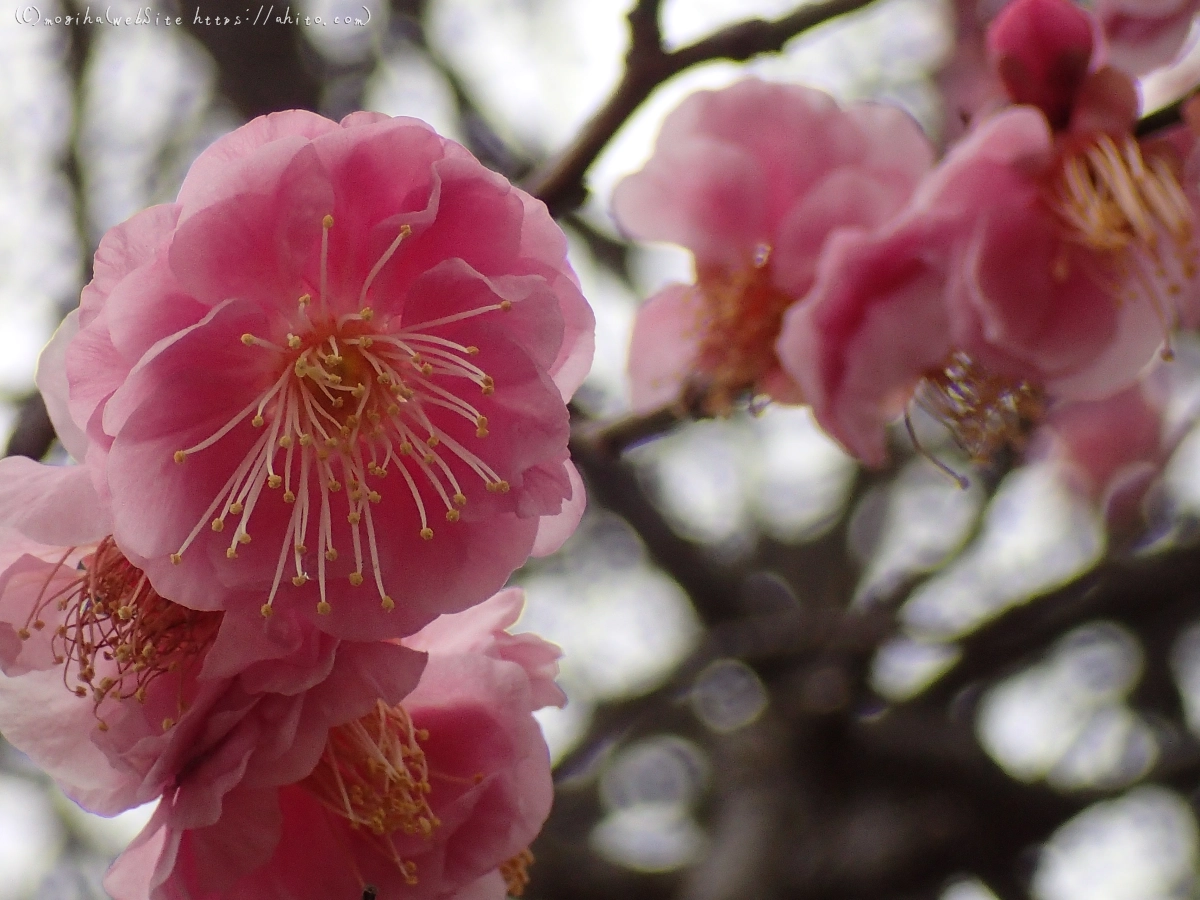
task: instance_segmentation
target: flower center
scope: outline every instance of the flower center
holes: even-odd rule
[[[223,618],[220,612],[192,610],[162,598],[150,585],[144,573],[130,563],[108,536],[85,561],[77,577],[64,589],[48,596],[44,588],[19,635],[28,640],[31,628],[38,630],[46,626],[42,614],[53,604],[63,616],[50,641],[55,663],[64,666],[64,683],[79,697],[92,697],[101,731],[109,727],[100,716],[100,704],[108,699],[145,701],[150,684],[166,673],[184,673],[197,664],[214,640]],[[163,721],[164,731],[175,723],[169,718]],[[181,696],[178,709],[181,714],[185,706]],[[69,682],[73,671],[76,684]]]
[[[917,388],[913,401],[947,428],[955,441],[970,457],[973,462],[989,462],[1004,448],[1020,449],[1032,425],[1043,417],[1044,399],[1041,389],[1027,381],[1016,381],[991,373],[961,351],[953,351],[942,368],[926,375]],[[916,448],[965,487],[965,480],[925,452],[915,438],[910,419],[906,413],[906,423]]]
[[[417,884],[415,863],[401,858],[390,837],[397,833],[427,837],[441,824],[426,799],[431,790],[428,766],[419,742],[428,739],[428,732],[415,728],[403,706],[390,707],[378,700],[376,710],[360,719],[330,730],[325,750],[316,768],[302,783],[332,813],[349,821],[351,829],[365,828],[378,848],[393,861],[410,885]]]
[[[779,290],[771,281],[770,246],[760,245],[751,264],[734,270],[722,270],[699,273],[698,288],[702,296],[703,336],[701,344],[701,357],[709,383],[703,386],[702,407],[709,415],[727,415],[738,399],[757,389],[763,378],[779,365],[774,346],[781,330],[784,313],[796,299]]]
[[[358,312],[334,316],[325,303],[306,294],[298,299],[298,328],[279,344],[251,334],[241,335],[242,342],[277,357],[278,375],[273,384],[204,441],[173,454],[177,463],[209,448],[246,420],[261,433],[172,559],[176,564],[206,526],[221,533],[230,517],[239,517],[225,554],[237,559],[239,545],[250,543],[250,518],[265,489],[281,491],[282,502],[292,507],[263,616],[268,616],[286,570],[292,570],[291,583],[301,587],[314,576],[306,557],[311,539],[316,538],[315,573],[320,592],[319,614],[332,611],[326,595],[326,569],[346,548],[335,541],[334,496],[345,490],[337,515],[347,522],[355,569],[348,575],[351,586],[361,586],[369,568],[384,610],[395,608],[384,584],[372,507],[384,500],[382,481],[392,469],[400,474],[400,492],[410,497],[420,519],[419,537],[432,541],[435,510],[451,523],[458,521],[468,495],[448,460],[457,459],[490,491],[506,493],[510,486],[484,461],[437,423],[447,415],[467,420],[480,440],[488,436],[488,420],[461,392],[489,396],[495,388],[492,378],[470,360],[480,351],[435,333],[441,327],[512,307],[507,300],[412,325],[401,325],[396,316],[380,322],[365,302],[371,284],[411,230],[406,224],[361,286]],[[331,215],[323,221],[320,297],[326,297],[326,265]]]
[[[502,877],[506,884],[508,897],[522,897],[529,882],[528,868],[534,861],[534,854],[527,848],[518,854],[500,865],[499,870]]]
[[[1164,359],[1172,356],[1168,334],[1178,318],[1177,302],[1197,276],[1194,212],[1166,158],[1154,154],[1144,159],[1138,142],[1130,135],[1116,140],[1104,133],[1080,151],[1066,158],[1052,204],[1068,228],[1073,242],[1112,259],[1115,270],[1110,292],[1120,300],[1149,302],[1162,324],[1164,333]],[[1065,268],[1055,276],[1066,278]]]

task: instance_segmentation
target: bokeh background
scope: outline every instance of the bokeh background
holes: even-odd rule
[[[541,716],[556,765],[557,807],[537,844],[528,896],[537,900],[835,898],[1162,900],[1196,897],[1200,848],[1200,558],[1192,548],[1200,515],[1200,346],[1181,338],[1167,413],[1181,439],[1137,531],[1114,539],[1087,500],[1046,463],[981,473],[962,491],[923,459],[902,453],[887,472],[864,472],[818,430],[806,410],[775,407],[682,426],[618,455],[590,437],[596,424],[628,413],[625,361],[637,302],[668,281],[691,278],[691,258],[677,247],[628,245],[606,211],[614,183],[646,161],[662,117],[692,90],[725,85],[747,73],[820,87],[843,101],[873,98],[905,107],[936,140],[945,115],[933,77],[954,46],[953,5],[943,0],[878,0],[744,64],[714,60],[663,83],[617,133],[587,173],[587,200],[561,215],[574,263],[598,318],[596,366],[576,400],[577,454],[592,502],[579,532],[561,552],[516,574],[530,600],[520,625],[561,644],[568,707]],[[421,117],[517,182],[567,144],[618,83],[629,42],[629,0],[393,0],[294,0],[289,11],[327,24],[306,26],[196,25],[194,5],[40,1],[0,10],[0,429],[13,452],[42,452],[45,413],[28,400],[37,353],[90,276],[89,260],[101,233],[143,207],[172,199],[192,158],[216,137],[263,111],[305,106],[335,118],[360,108]],[[0,900],[100,898],[103,869],[151,815],[146,807],[106,821],[79,810],[10,746],[0,751]],[[665,0],[660,19],[666,45],[678,48],[747,17],[778,18],[798,8],[795,0]],[[83,13],[146,16],[148,25],[21,24]],[[255,16],[254,4],[200,2],[199,16]],[[1149,86],[1151,103],[1168,100],[1187,74]],[[332,25],[333,17],[369,15],[368,26]],[[166,15],[185,17],[185,26],[152,24]],[[927,428],[925,445],[952,457]]]

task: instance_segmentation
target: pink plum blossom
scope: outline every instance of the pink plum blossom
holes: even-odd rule
[[[216,141],[192,165],[175,203],[148,209],[108,232],[97,251],[94,278],[47,352],[43,391],[70,450],[88,466],[111,513],[116,544],[162,594],[196,610],[297,609],[331,635],[363,640],[411,634],[442,612],[462,609],[491,595],[532,551],[552,552],[575,527],[584,503],[582,485],[567,456],[567,401],[590,367],[594,319],[565,256],[566,239],[541,205],[419,121],[358,112],[338,124],[303,110],[261,117]]]
[[[1108,46],[1108,59],[1111,64],[1135,75],[1142,75],[1169,64],[1177,58],[1200,8],[1200,0],[1097,0],[1093,8],[1101,24]]]
[[[1093,502],[1110,525],[1116,527],[1138,523],[1139,506],[1167,458],[1173,442],[1169,440],[1163,414],[1164,398],[1150,379],[1143,379],[1133,386],[1100,400],[1063,404],[1049,411],[1044,424],[1032,437],[1028,453],[1030,459],[1046,459],[1057,465],[1063,476],[1078,493]]]
[[[191,610],[162,597],[104,533],[105,513],[87,478],[57,479],[58,494],[32,496],[47,482],[47,470],[28,459],[0,460],[0,671],[0,731],[53,777],[73,799],[94,812],[110,815],[171,792],[180,824],[214,815],[222,794],[233,782],[257,789],[291,782],[318,763],[329,731],[367,713],[382,698],[395,704],[414,688],[424,663],[424,653],[394,644],[338,641],[293,613],[239,622],[235,613]],[[70,501],[76,514],[49,519]]]
[[[995,59],[1011,58],[1009,82],[1038,104],[1013,106],[981,121],[924,182],[903,214],[880,233],[843,233],[830,242],[810,296],[787,314],[779,344],[780,360],[801,386],[823,426],[860,459],[877,466],[886,459],[885,426],[915,402],[945,423],[972,457],[985,460],[1004,445],[1018,445],[1050,401],[1099,399],[1130,386],[1159,349],[1169,356],[1169,330],[1180,321],[1195,321],[1197,301],[1193,206],[1179,183],[1180,160],[1169,144],[1140,144],[1131,134],[1137,96],[1127,77],[1108,67],[1084,76],[1065,110],[1056,90],[1039,91],[1034,75],[1076,70],[1085,29],[1068,25],[1043,34],[1043,40],[1017,44],[1019,14],[1042,16],[1051,0],[1016,0],[996,22],[989,43]],[[1066,17],[1084,15],[1065,0],[1055,0]],[[1041,59],[1034,53],[1066,55],[1067,62]]]
[[[285,787],[266,789],[232,779],[208,786],[216,795],[207,816],[181,818],[176,792],[167,791],[150,823],[110,870],[105,886],[116,900],[229,900],[358,898],[371,885],[380,897],[502,900],[507,888],[522,888],[529,846],[548,814],[552,797],[549,754],[532,712],[543,705],[566,702],[553,680],[558,649],[531,635],[507,635],[523,604],[521,592],[509,589],[467,612],[442,617],[404,643],[429,653],[429,662],[416,689],[399,704],[383,701],[358,720],[330,730],[320,761]]]
[[[809,88],[748,79],[723,90],[694,93],[666,118],[651,161],[641,171],[624,179],[614,191],[613,212],[624,230],[635,239],[669,241],[686,246],[695,256],[696,284],[670,286],[647,301],[635,321],[630,357],[634,409],[645,411],[683,399],[708,413],[727,413],[735,401],[758,393],[786,403],[803,400],[797,384],[781,369],[773,347],[785,311],[809,291],[820,253],[829,235],[842,228],[872,229],[899,211],[932,161],[932,150],[916,124],[900,109],[861,103],[843,110],[825,93]]]

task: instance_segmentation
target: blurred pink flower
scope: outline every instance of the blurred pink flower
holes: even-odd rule
[[[1058,465],[1068,483],[1097,506],[1111,527],[1141,524],[1138,512],[1142,500],[1158,475],[1172,448],[1163,419],[1163,397],[1154,384],[1144,378],[1133,386],[1101,400],[1067,403],[1050,410],[1042,427],[1032,436],[1028,456],[1031,460],[1046,459]]]
[[[236,613],[191,610],[162,597],[104,533],[104,510],[80,468],[53,471],[23,458],[0,460],[0,671],[0,730],[84,807],[108,816],[172,791],[181,823],[219,808],[222,786],[235,782],[255,787],[286,783],[311,770],[321,756],[328,730],[364,715],[382,697],[397,703],[417,684],[425,654],[395,644],[343,642],[315,629],[294,613],[239,622]],[[46,516],[70,505],[75,515]]]
[[[291,111],[258,119],[219,139],[195,161],[174,204],[150,208],[107,233],[96,254],[95,277],[47,354],[65,365],[65,378],[50,372],[43,385],[52,412],[74,421],[73,454],[87,462],[112,509],[114,538],[161,593],[197,610],[249,605],[268,616],[284,601],[336,636],[364,639],[411,634],[441,612],[459,610],[488,597],[532,551],[550,552],[571,532],[582,510],[584,491],[567,455],[568,418],[565,404],[591,364],[593,318],[565,257],[566,239],[541,205],[419,121],[358,112],[338,124],[307,112]]]
[[[1022,89],[1060,117],[1057,131],[1039,107],[1015,106],[981,122],[946,158],[918,190],[905,213],[883,233],[843,233],[831,241],[810,297],[787,315],[779,346],[780,359],[802,387],[822,424],[856,456],[876,466],[886,458],[884,427],[914,400],[946,425],[972,457],[984,460],[1005,445],[1019,445],[1050,399],[1098,400],[1130,385],[1161,346],[1169,356],[1169,332],[1179,321],[1193,322],[1197,314],[1195,212],[1178,181],[1179,159],[1171,145],[1140,145],[1131,132],[1137,97],[1130,80],[1111,68],[1084,76],[1065,111],[1057,93],[1039,94],[1035,84]],[[1080,29],[1063,28],[1060,41],[1021,44],[1021,52],[1065,53],[1068,63],[1025,57],[1018,68],[1026,73],[1076,71]],[[1022,33],[1011,17],[1021,13],[1041,15],[1050,0],[1016,0],[996,22],[1005,37]],[[988,41],[1003,59],[1004,40]],[[1062,0],[1058,4],[1073,15],[1078,11]]]
[[[566,700],[553,682],[557,649],[532,636],[504,633],[520,612],[524,597],[510,589],[464,613],[441,618],[405,643],[430,655],[418,688],[400,704],[383,701],[360,719],[331,730],[319,761],[288,786],[266,791],[233,779],[208,786],[218,794],[207,817],[180,818],[176,793],[167,792],[150,823],[110,870],[105,886],[117,900],[260,900],[265,897],[322,900],[332,897],[357,898],[368,884],[377,888],[378,897],[502,899],[508,886],[520,888],[530,858],[525,851],[548,815],[552,794],[548,751],[532,712],[547,703],[560,704]]]
[[[668,241],[684,245],[695,255],[696,284],[671,285],[647,301],[635,321],[630,357],[634,408],[642,412],[692,396],[707,413],[725,413],[741,398],[764,393],[781,402],[802,402],[797,385],[781,370],[773,347],[785,311],[810,289],[820,252],[830,234],[841,228],[874,228],[900,210],[932,160],[932,150],[915,122],[898,109],[862,103],[842,110],[827,94],[809,88],[748,79],[723,90],[696,92],[667,117],[648,165],[616,186],[613,211],[623,229],[635,239]]]
[[[1179,55],[1200,7],[1200,0],[1096,0],[1093,9],[1100,22],[1108,44],[1108,62],[1134,75],[1142,75],[1173,62]]]

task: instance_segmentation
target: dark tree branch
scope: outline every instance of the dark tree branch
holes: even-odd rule
[[[703,62],[719,59],[743,61],[762,53],[779,51],[793,37],[834,18],[866,7],[872,0],[829,0],[818,5],[804,7],[780,19],[769,21],[755,19],[737,23],[693,44],[669,52],[663,49],[658,21],[661,0],[640,0],[629,15],[631,42],[622,79],[604,106],[592,117],[569,147],[534,171],[525,182],[525,189],[545,202],[553,215],[557,216],[582,204],[586,196],[583,180],[587,170],[615,133],[658,86],[685,69]]]

